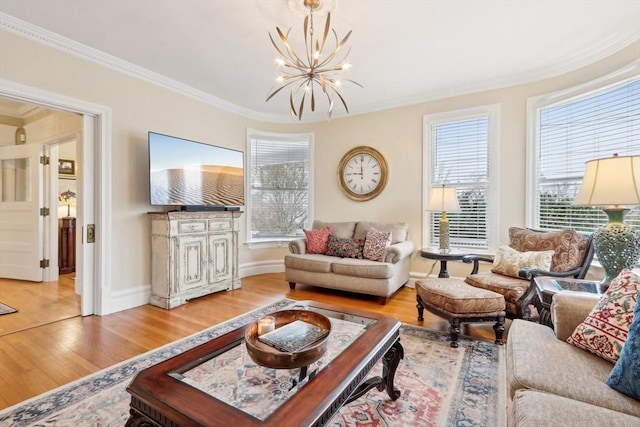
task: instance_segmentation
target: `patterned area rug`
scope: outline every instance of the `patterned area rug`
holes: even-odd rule
[[[365,396],[343,407],[328,425],[332,427],[401,426],[504,426],[505,407],[504,348],[489,342],[461,338],[457,349],[448,346],[448,335],[404,324],[401,331],[401,341],[406,353],[395,375],[395,384],[403,393],[397,401],[391,401],[385,392],[379,392],[374,388]],[[4,410],[0,411],[0,426],[123,426],[128,420],[130,395],[124,390],[137,372],[257,319],[266,313],[286,307],[292,300],[283,300],[212,327],[206,330],[131,359]],[[380,375],[382,367],[380,363],[372,370],[371,375]]]
[[[13,313],[18,311],[18,310],[14,308],[9,306],[2,303],[0,303],[0,315]]]

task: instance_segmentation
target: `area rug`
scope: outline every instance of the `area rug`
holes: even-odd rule
[[[8,314],[13,313],[18,311],[18,310],[14,308],[9,306],[2,303],[0,303],[0,315]]]
[[[328,424],[332,427],[399,426],[499,426],[505,425],[504,348],[490,342],[474,340],[461,337],[458,348],[449,348],[449,335],[403,324],[401,331],[401,342],[405,350],[405,356],[396,372],[395,385],[403,392],[398,400],[392,401],[385,392],[378,392],[375,388],[366,395],[343,407]],[[14,406],[0,411],[0,426],[123,426],[128,419],[130,395],[124,390],[137,372],[257,319],[266,313],[283,308],[294,301],[286,299],[235,318],[183,339],[136,357]],[[371,375],[381,375],[381,363],[372,369]]]

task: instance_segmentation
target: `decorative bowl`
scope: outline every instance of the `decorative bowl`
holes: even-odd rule
[[[286,369],[297,368],[307,366],[321,358],[327,350],[329,334],[305,347],[301,350],[296,352],[283,352],[258,340],[258,322],[254,322],[247,327],[245,334],[245,339],[247,351],[251,359],[257,364],[265,367],[279,369]],[[319,313],[307,310],[283,310],[268,314],[275,318],[275,329],[297,320],[301,320],[325,329],[331,330],[331,322],[327,317]]]

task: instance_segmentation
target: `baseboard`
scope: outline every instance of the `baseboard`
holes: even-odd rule
[[[247,263],[243,264],[239,266],[239,277],[242,278],[262,274],[276,273],[280,273],[284,272],[284,265],[283,260],[270,260],[266,261]]]
[[[145,285],[120,291],[111,292],[109,304],[107,304],[108,312],[101,314],[104,315],[137,307],[147,304],[149,302],[151,291],[151,285]]]

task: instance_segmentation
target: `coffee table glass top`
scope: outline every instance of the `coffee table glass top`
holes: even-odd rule
[[[247,352],[244,339],[238,340],[227,347],[212,353],[172,371],[168,375],[260,420],[264,420],[310,381],[325,367],[377,321],[371,319],[314,307],[297,307],[292,308],[309,309],[323,314],[329,318],[332,325],[326,353],[317,361],[305,368],[283,369],[268,368],[255,364]]]

